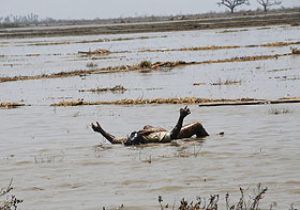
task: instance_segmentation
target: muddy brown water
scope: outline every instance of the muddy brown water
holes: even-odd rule
[[[102,106],[67,108],[32,107],[10,110],[0,110],[2,123],[0,135],[1,143],[1,175],[0,182],[3,186],[13,176],[16,195],[24,200],[21,209],[98,209],[102,206],[115,206],[123,204],[128,207],[134,207],[138,209],[158,209],[157,196],[162,195],[165,201],[171,204],[183,197],[191,199],[198,195],[205,197],[217,192],[224,197],[227,191],[233,196],[232,201],[237,201],[239,196],[238,187],[253,188],[259,181],[270,188],[263,202],[268,205],[273,201],[278,202],[278,209],[287,209],[290,203],[299,204],[300,187],[299,174],[299,125],[299,105],[282,105],[274,107],[288,108],[292,113],[277,115],[269,114],[272,107],[262,106],[203,108],[191,106],[192,115],[187,118],[186,122],[201,120],[211,135],[202,142],[179,147],[169,146],[153,146],[142,148],[128,148],[121,146],[102,148],[98,144],[105,144],[103,137],[93,133],[89,127],[90,122],[98,120],[107,129],[117,135],[126,135],[145,124],[159,125],[170,129],[175,123],[180,106],[144,106],[130,107]],[[214,135],[221,131],[225,131],[224,137]],[[151,156],[151,164],[147,163]]]
[[[129,209],[159,209],[157,198],[160,194],[166,202],[172,205],[183,197],[191,200],[197,196],[207,197],[211,194],[220,194],[222,205],[226,191],[232,195],[232,202],[239,200],[239,186],[249,189],[247,195],[252,194],[252,190],[259,182],[269,188],[262,205],[268,209],[270,203],[277,202],[277,209],[288,209],[291,202],[300,207],[300,154],[299,150],[300,124],[300,106],[296,104],[232,107],[205,107],[190,106],[192,114],[186,119],[186,123],[200,120],[211,135],[202,141],[188,143],[177,147],[169,145],[153,145],[148,147],[138,148],[109,145],[102,137],[92,132],[89,126],[91,122],[98,121],[108,130],[117,135],[127,135],[147,124],[161,126],[171,130],[178,116],[179,105],[109,106],[52,107],[48,105],[65,99],[104,100],[112,100],[126,98],[146,98],[191,96],[209,98],[235,98],[248,97],[274,99],[287,96],[299,96],[300,90],[299,56],[289,56],[271,60],[235,63],[200,65],[180,67],[169,70],[146,73],[133,72],[95,75],[57,79],[11,82],[0,84],[0,101],[22,101],[33,106],[6,110],[0,108],[0,186],[4,188],[13,177],[14,192],[18,198],[24,199],[24,203],[20,204],[20,209],[102,209],[102,206],[115,207],[122,204]],[[289,53],[290,47],[232,49],[212,51],[153,53],[137,53],[138,50],[146,49],[177,48],[216,45],[238,45],[259,44],[283,41],[299,41],[300,27],[277,26],[264,29],[256,28],[230,33],[218,33],[223,30],[215,30],[184,32],[135,34],[121,35],[105,35],[105,37],[140,37],[145,35],[154,38],[106,43],[72,44],[57,46],[28,46],[31,42],[97,39],[101,36],[66,37],[0,40],[0,76],[32,75],[83,69],[90,58],[77,56],[76,51],[91,48],[106,48],[117,51],[128,50],[132,53],[114,54],[91,61],[101,66],[117,65],[135,63],[145,59],[153,61],[178,60],[204,60],[263,54]],[[122,94],[105,93],[99,94],[78,91],[80,90],[101,87],[111,87],[122,84],[128,90]],[[241,80],[240,85],[229,85],[215,86],[210,84],[221,80]],[[276,110],[289,110],[284,114],[274,114]],[[222,131],[226,132],[223,137],[215,135]],[[39,56],[25,56],[34,53],[42,54]],[[205,83],[194,87],[194,83]]]

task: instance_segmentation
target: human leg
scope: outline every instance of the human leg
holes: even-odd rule
[[[200,122],[196,122],[194,123],[193,123],[186,125],[182,127],[179,134],[178,135],[178,139],[187,138],[189,138],[195,135],[199,138],[205,137],[209,135],[205,129]]]

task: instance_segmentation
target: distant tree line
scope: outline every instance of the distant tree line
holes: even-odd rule
[[[10,26],[10,27],[23,25],[27,25],[38,24],[42,22],[45,23],[50,23],[57,22],[57,20],[50,18],[40,19],[38,15],[33,13],[29,13],[31,14],[21,16],[19,15],[9,15],[4,17],[0,17],[0,25],[3,26]]]
[[[15,23],[35,23],[39,22],[39,18],[38,15],[31,13],[31,14],[23,16],[14,15],[10,15],[5,17],[0,17],[0,22],[3,23],[8,23],[6,24]]]
[[[70,25],[80,24],[91,23],[91,21],[95,21],[99,23],[119,23],[140,22],[144,22],[142,21],[151,22],[167,20],[173,20],[184,19],[189,18],[184,15],[168,16],[163,16],[159,17],[157,16],[133,17],[122,18],[102,19],[96,18],[92,20],[87,20],[83,19],[79,20],[59,20],[47,17],[41,20],[37,14],[32,13],[30,14],[21,16],[17,15],[9,15],[4,17],[0,17],[0,27],[15,27],[35,25],[49,25],[54,24],[66,23]],[[231,13],[235,12],[237,7],[244,5],[250,5],[250,0],[218,0],[217,5],[227,7]],[[269,12],[270,8],[276,5],[279,5],[283,2],[280,0],[255,0],[261,7],[264,12]],[[190,15],[191,17],[194,15]]]
[[[229,8],[231,13],[234,13],[236,7],[238,7],[244,5],[248,5],[250,4],[249,0],[220,0],[217,4],[220,6],[224,6],[228,8],[228,10]],[[280,5],[282,2],[279,0],[256,0],[258,4],[262,6],[264,12],[267,12],[272,6],[276,5]]]

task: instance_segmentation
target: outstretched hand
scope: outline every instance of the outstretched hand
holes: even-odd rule
[[[92,123],[91,122],[91,126],[93,130],[93,131],[98,132],[100,132],[101,129],[102,131],[102,129],[99,123],[97,121],[96,124]]]
[[[187,107],[189,106],[185,106],[185,107],[180,109],[180,116],[185,117],[190,114],[191,114],[191,112],[189,108]]]

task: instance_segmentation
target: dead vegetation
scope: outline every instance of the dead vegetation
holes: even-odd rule
[[[101,88],[99,87],[94,89],[80,90],[78,91],[81,92],[85,92],[100,93],[106,92],[121,93],[125,93],[123,92],[127,91],[127,89],[120,85],[117,85],[111,88]]]
[[[149,61],[142,61],[141,63],[132,65],[113,66],[102,68],[95,68],[87,70],[77,70],[73,71],[56,73],[52,74],[46,74],[30,76],[24,76],[4,77],[0,77],[0,83],[18,81],[32,80],[45,79],[51,79],[71,77],[86,75],[94,74],[107,73],[126,72],[133,71],[138,71],[142,72],[146,70],[151,71],[159,70],[168,68],[170,69],[178,66],[195,65],[213,64],[220,63],[244,62],[248,62],[252,61],[273,59],[277,59],[280,57],[292,55],[292,53],[286,53],[284,54],[266,55],[248,56],[236,57],[224,59],[215,60],[199,61],[185,62],[187,61],[174,61],[158,62],[152,63]]]
[[[64,100],[57,103],[51,104],[51,106],[62,106],[66,107],[69,106],[79,106],[108,105],[135,105],[158,104],[197,104],[200,106],[217,106],[252,105],[278,104],[289,103],[300,103],[300,98],[283,98],[275,100],[257,99],[252,98],[230,99],[210,99],[206,98],[186,97],[178,98],[165,98],[143,99],[124,99],[109,101],[96,101],[92,102],[88,101],[84,101],[83,99],[71,100]]]
[[[219,46],[211,45],[213,46],[196,47],[187,48],[171,49],[163,49],[151,50],[151,49],[139,51],[140,52],[165,52],[182,51],[199,51],[214,50],[229,49],[233,49],[240,48],[240,46]]]
[[[194,47],[188,48],[170,49],[159,49],[153,50],[149,49],[140,51],[138,52],[165,52],[184,51],[199,51],[216,50],[233,49],[244,48],[248,48],[267,47],[283,47],[292,45],[296,45],[300,44],[300,41],[295,41],[293,42],[275,42],[263,44],[243,45],[245,46],[233,45],[227,45],[219,46],[211,45],[213,46]],[[233,32],[238,32],[234,30]]]
[[[158,198],[159,209],[162,210],[170,209],[175,210],[175,209],[180,210],[219,210],[223,209],[230,210],[255,210],[268,209],[272,210],[275,204],[277,203],[273,202],[270,204],[263,204],[262,201],[266,194],[269,188],[263,186],[259,183],[256,188],[250,191],[249,193],[249,189],[245,189],[241,187],[239,189],[240,194],[240,198],[233,202],[230,199],[230,195],[227,191],[223,199],[219,194],[211,194],[208,198],[197,196],[195,200],[188,201],[184,197],[179,201],[174,201],[171,205],[163,200],[163,197],[159,195]],[[103,210],[108,210],[106,209],[114,210],[126,208],[122,203],[119,207],[115,208],[109,208],[103,207]],[[297,210],[292,203],[289,210]],[[263,208],[260,207],[263,205]],[[245,194],[248,193],[248,195]]]
[[[202,82],[196,82],[198,83],[193,83],[193,86],[199,86],[206,85],[206,83]]]
[[[259,45],[259,47],[281,47],[293,45],[297,45],[300,44],[300,42],[298,41],[294,42],[276,42],[270,43]]]
[[[195,200],[189,201],[185,200],[185,198],[182,198],[178,206],[175,202],[171,208],[169,204],[165,204],[161,196],[158,197],[159,206],[161,210],[169,209],[188,210],[215,210],[224,209],[219,206],[225,206],[227,210],[260,210],[261,202],[265,195],[268,190],[268,187],[262,187],[261,184],[258,184],[256,189],[251,193],[249,193],[249,196],[245,196],[246,190],[240,186],[240,198],[236,202],[232,203],[229,198],[230,198],[228,191],[223,199],[221,199],[219,194],[210,195],[208,199],[198,196],[197,196]],[[273,210],[273,203],[271,203],[268,209]],[[219,202],[221,201],[225,201],[225,205],[220,205]],[[296,210],[292,204],[290,210]],[[247,200],[246,197],[250,197]],[[263,209],[267,209],[265,206]]]
[[[98,66],[96,63],[92,62],[88,62],[86,65],[86,67],[90,68],[94,68]]]
[[[0,102],[0,109],[9,109],[16,108],[21,106],[25,106],[25,104],[18,103],[12,102]]]
[[[269,111],[269,114],[275,115],[288,114],[293,112],[289,109],[287,108],[276,108],[272,107]]]
[[[216,86],[229,85],[241,85],[241,80],[228,80],[228,79],[224,81],[220,79],[218,80],[220,81],[210,83],[210,85]]]
[[[249,29],[245,29],[233,30],[225,29],[227,30],[223,30],[219,32],[215,32],[218,33],[233,33],[238,32],[249,31]]]
[[[0,210],[16,210],[18,204],[23,202],[23,200],[21,200],[17,199],[15,195],[11,195],[10,193],[13,189],[12,185],[13,179],[11,179],[8,186],[5,188],[1,188],[0,191],[0,197],[1,199],[4,195],[5,196],[7,197],[3,200],[0,200]]]

